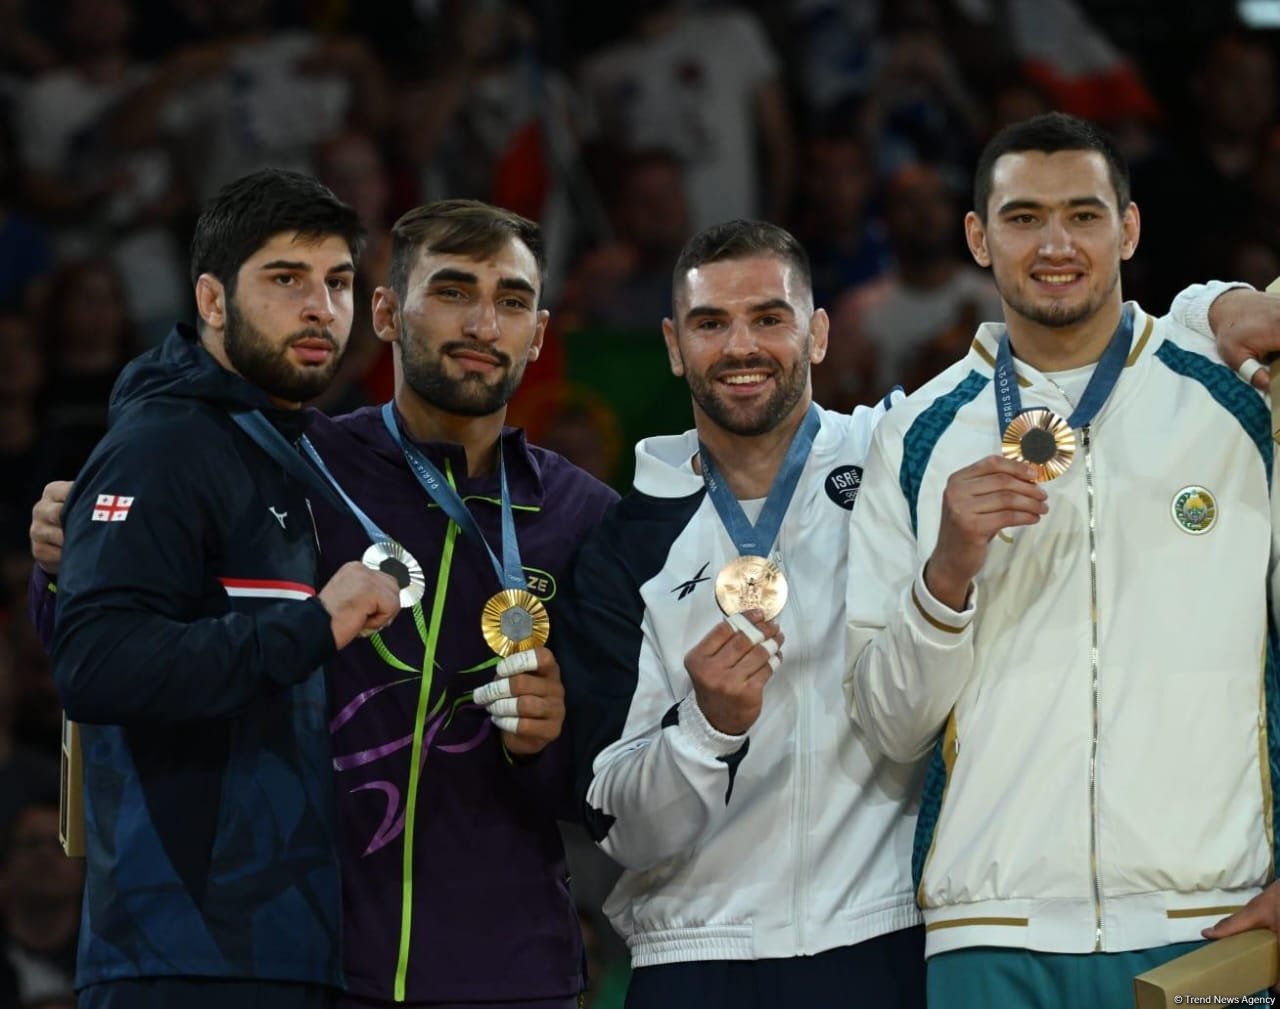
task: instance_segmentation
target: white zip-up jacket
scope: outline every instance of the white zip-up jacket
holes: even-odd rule
[[[1169,319],[1154,320],[1135,306],[1133,349],[1109,400],[1083,432],[1070,470],[1047,485],[1049,512],[1035,525],[1006,531],[994,539],[966,611],[954,612],[927,592],[922,571],[938,537],[943,489],[951,473],[1000,450],[992,375],[1000,325],[981,326],[969,354],[894,409],[876,433],[851,531],[848,594],[849,653],[856,663],[846,683],[850,715],[862,740],[908,767],[933,751],[922,801],[914,862],[930,955],[969,946],[1008,946],[1069,953],[1139,949],[1198,939],[1201,929],[1241,906],[1274,877],[1275,787],[1280,755],[1280,684],[1268,653],[1268,587],[1275,570],[1276,530],[1270,498],[1273,446],[1267,401],[1219,361],[1209,343]],[[1067,418],[1074,407],[1046,376],[1018,361],[1022,407],[1044,406]],[[1201,303],[1183,313],[1201,324],[1213,289],[1200,288]]]
[[[698,448],[695,434],[647,439],[638,446],[635,491],[621,502],[578,553],[567,604],[558,618],[557,649],[569,697],[571,722],[581,757],[587,826],[603,849],[626,870],[604,909],[629,946],[634,967],[680,961],[776,958],[812,954],[914,925],[919,921],[907,869],[921,768],[898,764],[871,752],[859,731],[851,731],[842,698],[845,634],[843,581],[849,522],[873,426],[886,406],[845,415],[823,410],[820,428],[775,544],[790,590],[779,621],[786,638],[782,663],[765,688],[761,716],[743,737],[714,730],[697,708],[684,654],[722,619],[713,592],[716,573],[737,554],[691,461]],[[759,507],[743,502],[752,522]]]

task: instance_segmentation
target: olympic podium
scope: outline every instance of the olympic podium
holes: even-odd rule
[[[1240,998],[1269,989],[1280,980],[1280,949],[1275,932],[1264,929],[1249,931],[1216,941],[1140,975],[1134,980],[1136,1009],[1186,1009],[1189,996],[1205,997],[1207,1001],[1198,1004],[1217,1004],[1213,997]]]

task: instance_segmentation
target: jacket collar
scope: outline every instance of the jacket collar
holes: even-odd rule
[[[971,364],[979,373],[989,377],[994,376],[997,348],[1006,326],[1002,323],[987,322],[980,325],[970,348]],[[1136,302],[1127,302],[1134,312],[1134,337],[1125,365],[1126,369],[1131,368],[1154,353],[1155,347],[1151,340],[1155,320],[1141,309]],[[1042,373],[1021,361],[1014,361],[1019,387],[1028,388],[1044,379]]]
[[[542,507],[545,491],[541,465],[532,452],[523,429],[514,427],[504,427],[499,437],[512,503],[528,507]],[[473,496],[498,499],[500,494],[500,480],[497,471],[472,478],[466,476],[467,467],[465,450],[461,444],[444,441],[421,441],[413,438],[406,429],[400,414],[396,409],[396,419],[403,437],[421,450],[426,457],[442,471],[451,470],[458,490],[464,497]],[[381,407],[368,408],[369,422],[377,426],[374,437],[377,450],[398,465],[408,468],[400,449],[387,431],[381,417]]]

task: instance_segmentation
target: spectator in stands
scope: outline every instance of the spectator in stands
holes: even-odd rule
[[[39,285],[52,267],[52,251],[43,228],[20,207],[22,199],[19,189],[21,172],[14,138],[10,112],[7,106],[0,105],[0,309],[20,309],[33,303],[38,294]]]
[[[95,256],[110,257],[125,280],[131,310],[146,326],[163,331],[186,302],[180,250],[168,224],[186,201],[167,152],[155,143],[126,149],[117,144],[108,126],[113,107],[145,79],[147,70],[133,59],[128,44],[133,12],[127,0],[66,0],[58,27],[66,62],[34,78],[19,94],[16,125],[30,204],[53,226],[57,255],[62,259]]]
[[[815,302],[819,306],[833,305],[841,292],[876,278],[890,265],[890,252],[882,223],[871,214],[870,208],[875,181],[871,159],[864,144],[852,135],[831,134],[812,137],[805,145],[804,169],[801,173],[800,207],[796,233],[810,254]]]
[[[589,251],[578,261],[566,282],[557,324],[564,330],[592,327],[654,331],[659,320],[671,311],[672,270],[679,251],[690,234],[690,214],[685,195],[681,161],[665,150],[654,150],[623,157],[609,207],[615,237]]]
[[[48,472],[60,475],[75,474],[106,429],[108,399],[118,373],[136,350],[135,329],[122,279],[111,263],[103,259],[71,260],[60,267],[51,279],[40,329],[47,355],[46,386],[41,398],[45,441],[43,449]]]
[[[630,151],[669,146],[684,161],[686,194],[696,230],[728,219],[764,217],[778,222],[786,217],[794,184],[794,145],[778,59],[757,20],[740,9],[688,9],[676,0],[632,0],[627,5],[633,30],[630,37],[591,56],[583,67],[583,82],[604,139]],[[762,180],[755,168],[757,147],[763,150],[766,172]]]
[[[847,292],[835,305],[828,358],[815,372],[815,387],[821,374],[822,393],[826,395],[832,383],[849,383],[849,376],[865,375],[869,362],[874,362],[871,390],[881,392],[895,384],[910,385],[917,355],[952,329],[970,334],[978,321],[1000,318],[1000,300],[989,276],[961,256],[953,197],[934,168],[914,166],[901,170],[889,183],[884,212],[895,266],[878,279]],[[816,396],[828,408],[845,405],[839,395]]]
[[[5,956],[16,972],[20,997],[25,1003],[52,997],[64,997],[73,990],[73,976],[85,863],[78,859],[68,859],[61,850],[58,837],[59,812],[56,792],[27,802],[17,810],[6,839],[3,862],[5,943]]]
[[[271,4],[266,0],[243,0],[233,3],[214,3],[207,8],[212,41],[184,48],[162,64],[120,107],[114,119],[117,140],[139,146],[164,138],[176,142],[183,156],[182,170],[191,181],[197,203],[205,203],[224,183],[265,166],[315,172],[315,147],[350,124],[375,131],[381,127],[389,107],[382,71],[363,40],[337,35],[325,37],[306,30],[271,31]]]
[[[15,658],[12,648],[4,637],[0,637],[0,838],[8,837],[22,810],[29,803],[48,799],[58,793],[58,763],[49,753],[33,749],[18,742],[14,736],[17,694]]]
[[[370,306],[375,288],[387,284],[391,252],[390,213],[392,194],[385,158],[374,136],[348,129],[321,144],[317,153],[317,177],[342,201],[355,210],[368,237],[356,270],[353,327],[342,362],[330,387],[312,404],[334,416],[374,403],[390,400],[395,383],[390,348],[374,334]]]

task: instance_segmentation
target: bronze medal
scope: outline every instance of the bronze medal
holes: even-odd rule
[[[1033,408],[1018,413],[1005,429],[1002,438],[1001,451],[1005,458],[1030,464],[1035,470],[1036,482],[1047,482],[1065,473],[1071,466],[1076,449],[1076,434],[1063,418],[1047,408]]]
[[[494,595],[484,605],[481,620],[481,630],[487,644],[495,653],[504,658],[514,653],[531,649],[545,644],[549,636],[550,625],[549,616],[542,601],[525,589],[508,589]]]
[[[723,612],[727,615],[751,609],[760,609],[768,620],[774,619],[782,610],[787,600],[788,592],[787,582],[780,568],[767,558],[748,555],[739,557],[725,565],[717,575],[715,583],[715,596]]]

